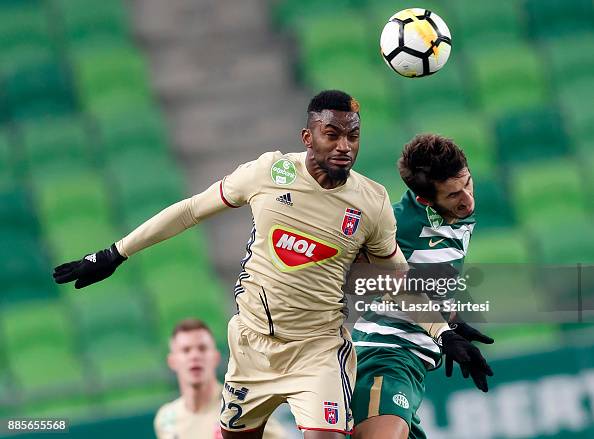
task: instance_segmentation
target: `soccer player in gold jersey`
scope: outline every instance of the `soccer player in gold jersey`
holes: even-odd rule
[[[356,359],[348,331],[343,327],[345,298],[342,288],[345,273],[363,247],[371,260],[396,269],[406,261],[397,246],[395,236],[396,224],[387,192],[383,186],[351,170],[359,149],[360,122],[359,103],[346,93],[330,89],[313,97],[308,107],[307,126],[300,131],[305,152],[295,153],[268,152],[243,165],[201,193],[168,207],[108,248],[55,268],[54,277],[58,283],[76,281],[75,288],[81,288],[109,277],[121,263],[142,249],[167,239],[221,211],[249,204],[253,213],[254,225],[235,289],[238,312],[230,321],[228,331],[230,357],[223,390],[223,409],[220,418],[224,439],[260,439],[269,416],[280,403],[288,402],[305,439],[341,439],[352,430],[351,400],[356,370]],[[436,338],[449,327],[444,320],[423,325],[430,335]]]
[[[170,350],[167,359],[169,367],[176,375],[181,396],[177,399],[162,406],[157,413],[154,423],[155,432],[158,439],[193,439],[199,437],[205,439],[222,439],[219,421],[219,415],[221,407],[221,395],[223,386],[216,378],[216,370],[221,358],[210,330],[202,321],[195,319],[186,319],[179,322],[175,327],[169,342]],[[265,428],[263,439],[286,439],[287,436],[280,424],[271,418]]]

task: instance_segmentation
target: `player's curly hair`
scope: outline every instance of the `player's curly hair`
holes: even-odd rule
[[[415,194],[428,200],[434,201],[436,194],[435,182],[442,182],[460,174],[462,170],[468,166],[465,154],[451,139],[435,134],[422,134],[414,136],[410,142],[405,145],[397,165],[401,177],[404,182]]]
[[[308,117],[308,124],[309,124],[312,113],[318,113],[324,110],[330,110],[352,112],[359,114],[360,106],[357,100],[345,92],[338,90],[323,90],[311,99],[307,109]]]

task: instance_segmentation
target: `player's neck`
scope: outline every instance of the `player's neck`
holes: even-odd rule
[[[180,389],[184,404],[187,410],[193,413],[196,413],[209,406],[212,400],[217,388],[217,382],[215,378],[199,385],[183,384],[180,383]]]
[[[312,154],[307,153],[305,161],[306,168],[308,172],[316,181],[322,188],[327,189],[333,189],[342,185],[346,183],[347,179],[337,180],[332,179],[329,175],[315,160]]]

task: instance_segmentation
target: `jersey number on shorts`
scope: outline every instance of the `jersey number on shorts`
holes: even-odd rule
[[[229,425],[226,425],[222,420],[221,423],[224,427],[232,429],[240,429],[245,428],[245,424],[237,425],[236,424],[243,412],[241,406],[237,404],[232,402],[228,403],[225,402],[224,398],[222,398],[222,402],[221,415],[226,409],[231,410],[236,410],[237,412],[229,421]]]

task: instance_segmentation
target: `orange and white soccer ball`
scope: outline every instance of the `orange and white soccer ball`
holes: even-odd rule
[[[451,36],[450,31],[444,20],[432,11],[420,8],[410,8],[398,12],[391,17],[383,29],[380,40],[381,54],[388,66],[401,75],[408,77],[420,77],[430,75],[441,69],[448,60],[451,49]]]

